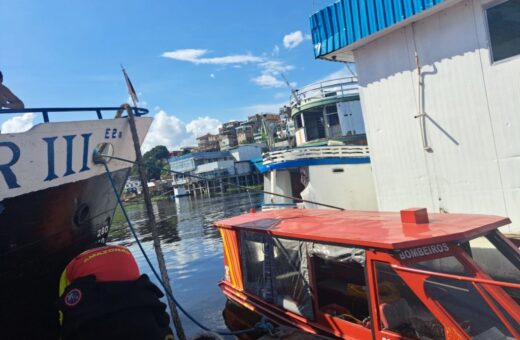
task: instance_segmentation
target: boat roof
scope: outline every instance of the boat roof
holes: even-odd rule
[[[427,223],[411,222],[409,218],[403,217],[403,212],[422,211],[426,214],[426,210],[413,208],[397,212],[352,211],[341,211],[321,209],[283,209],[244,214],[215,222],[215,227],[263,232],[276,236],[333,243],[385,249],[402,249],[443,242],[467,240],[484,234],[499,227],[509,224],[510,220],[504,217],[472,214],[447,214],[433,213],[427,214]]]
[[[364,1],[352,0],[339,0],[334,3],[318,11],[310,17],[311,33],[315,57],[336,61],[354,61],[353,51],[387,34],[447,8],[462,0],[368,0]]]

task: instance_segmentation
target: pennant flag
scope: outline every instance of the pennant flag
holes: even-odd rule
[[[124,75],[128,90],[130,96],[131,96],[134,106],[139,102],[136,92],[125,70],[121,64],[122,71]]]

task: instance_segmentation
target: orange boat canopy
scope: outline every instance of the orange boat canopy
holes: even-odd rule
[[[363,211],[340,211],[331,213],[331,210],[315,209],[284,209],[245,214],[216,222],[216,227],[232,229],[243,229],[252,231],[265,232],[274,236],[326,242],[384,249],[401,249],[422,246],[434,243],[468,240],[510,223],[509,218],[495,216],[468,214],[443,214],[435,213],[427,214],[425,209],[412,209],[403,210],[399,213]]]

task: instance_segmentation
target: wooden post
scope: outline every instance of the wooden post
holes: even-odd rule
[[[154,247],[158,261],[162,279],[166,287],[173,296],[173,293],[168,275],[156,225],[155,217],[153,211],[150,194],[147,186],[148,180],[142,164],[142,155],[140,149],[139,139],[135,123],[134,116],[132,109],[128,104],[124,104],[125,108],[127,112],[134,146],[139,174],[143,189],[142,191],[152,234]],[[186,340],[186,338],[175,304],[168,294],[166,294],[168,302],[171,312],[173,321],[177,335],[180,340]]]

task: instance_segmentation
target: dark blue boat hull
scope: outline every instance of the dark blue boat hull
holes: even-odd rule
[[[58,339],[59,335],[58,313],[54,305],[58,295],[58,284],[62,270],[72,258],[96,242],[105,242],[117,202],[115,195],[106,174],[102,174],[85,180],[65,184],[60,186],[5,199],[0,204],[0,339]],[[130,170],[126,168],[112,173],[120,193]]]

